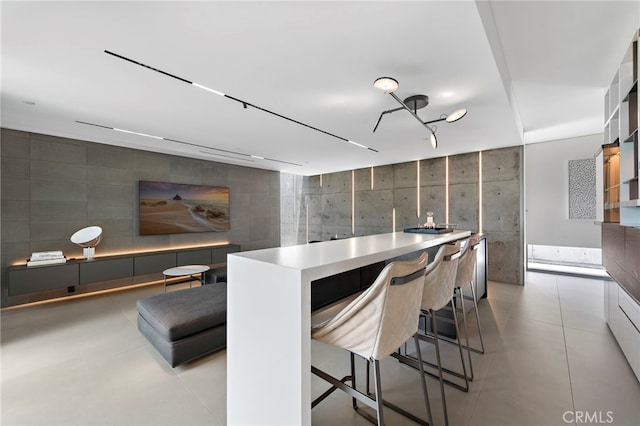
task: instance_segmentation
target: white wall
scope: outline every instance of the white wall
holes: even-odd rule
[[[591,219],[569,219],[568,168],[568,160],[574,160],[592,158],[603,143],[603,134],[593,135],[525,145],[524,153],[525,175],[525,220],[527,244],[573,247],[601,248],[601,228]]]

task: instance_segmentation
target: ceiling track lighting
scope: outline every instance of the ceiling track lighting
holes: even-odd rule
[[[466,115],[467,109],[460,109],[455,111],[450,114],[443,114],[437,119],[427,121],[423,121],[417,114],[417,110],[424,108],[429,104],[429,99],[427,95],[413,95],[401,100],[394,92],[398,89],[399,85],[398,81],[390,77],[380,77],[374,81],[374,87],[381,91],[390,95],[402,106],[400,107],[384,111],[380,114],[379,118],[373,130],[374,133],[377,129],[383,116],[386,114],[398,111],[403,109],[407,111],[426,128],[430,131],[430,143],[435,150],[438,143],[436,135],[437,126],[431,124],[438,122],[443,121],[450,123],[457,121]]]
[[[119,132],[131,134],[156,139],[162,140],[205,149],[239,156],[286,164],[303,167],[301,164],[254,155],[231,151],[218,148],[214,148],[203,145],[177,140],[130,130],[118,128],[82,121],[76,120],[76,123],[97,127]],[[221,157],[232,158],[238,160],[255,162],[252,160],[233,157],[226,155],[218,154],[211,152],[200,151],[200,152]]]
[[[235,101],[241,104],[245,110],[250,107],[310,129],[343,141],[374,152],[379,152],[378,150],[354,142],[348,139],[310,125],[291,118],[251,103],[223,93],[198,83],[194,82],[140,62],[110,51],[104,50],[105,53],[115,57],[142,67],[159,73],[172,78],[218,95]]]

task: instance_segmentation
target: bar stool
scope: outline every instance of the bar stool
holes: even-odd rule
[[[351,374],[340,380],[313,366],[311,372],[329,383],[333,386],[311,403],[313,408],[338,388],[351,396],[354,410],[370,421],[380,426],[384,425],[383,404],[416,422],[423,425],[433,424],[419,343],[417,338],[418,322],[424,284],[425,269],[428,255],[424,253],[415,261],[404,261],[392,262],[383,269],[373,284],[333,317],[318,325],[312,327],[311,336],[315,340],[346,349],[350,352]],[[428,422],[403,409],[383,400],[380,373],[379,361],[392,353],[413,336],[420,365],[423,396],[427,413]],[[369,365],[369,361],[373,363],[375,394],[364,393],[356,389],[356,381],[354,353],[367,360],[367,372]],[[359,408],[358,400],[376,411],[376,419]],[[352,382],[350,387],[345,382]]]
[[[473,235],[467,241],[462,250],[458,265],[456,280],[455,295],[459,298],[463,319],[466,347],[468,355],[469,371],[470,373],[469,380],[473,380],[474,376],[471,357],[471,351],[482,354],[486,353],[485,352],[477,305],[477,301],[475,289],[473,283],[477,260],[477,250],[479,242],[479,235]],[[473,303],[481,348],[479,349],[471,348],[469,341],[469,337],[465,307],[464,302],[465,298],[473,300]],[[466,296],[462,292],[469,287],[472,297]]]
[[[458,333],[457,318],[453,300],[453,293],[456,281],[456,275],[460,253],[460,241],[454,244],[448,244],[440,247],[432,263],[427,266],[424,282],[424,291],[422,297],[420,318],[425,320],[425,333],[418,331],[417,338],[422,341],[433,343],[435,347],[437,364],[432,364],[425,361],[423,363],[436,367],[438,371],[437,377],[439,381],[445,425],[448,424],[448,416],[444,386],[445,382],[456,385],[462,390],[465,389],[444,378],[440,352],[438,331],[435,312],[449,305],[453,307],[454,318],[453,322]],[[424,371],[422,366],[421,355],[417,359],[399,352],[392,355],[401,362]],[[466,384],[468,390],[462,347],[458,344],[459,352]],[[433,337],[426,334],[426,320],[428,315],[430,318]],[[431,373],[425,373],[433,376]]]

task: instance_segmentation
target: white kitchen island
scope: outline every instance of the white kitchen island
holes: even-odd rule
[[[228,254],[227,349],[227,424],[232,425],[311,425],[311,355],[310,350],[311,282],[315,280],[470,236],[470,231],[455,231],[450,233],[438,234],[389,233],[302,245]]]

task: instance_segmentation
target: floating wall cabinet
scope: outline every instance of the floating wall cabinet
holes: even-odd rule
[[[240,246],[235,244],[228,244],[215,246],[137,253],[113,256],[97,257],[89,261],[81,260],[74,260],[63,264],[33,267],[21,266],[14,266],[9,268],[9,296],[18,296],[59,289],[68,289],[87,284],[85,292],[92,291],[90,286],[97,283],[111,282],[111,285],[103,285],[95,289],[120,287],[136,283],[133,278],[151,274],[161,274],[163,270],[180,265],[191,264],[212,264],[226,262],[226,254],[240,251]],[[162,275],[150,279],[160,279]]]
[[[640,120],[638,104],[638,77],[640,69],[639,57],[640,49],[640,34],[637,30],[605,97],[605,144],[597,158],[602,158],[603,211],[602,236],[602,247],[603,265],[607,272],[615,281],[604,285],[604,313],[609,327],[636,376],[640,381],[640,264],[640,199],[638,191],[639,161],[638,125]]]

